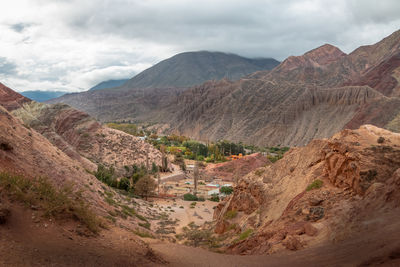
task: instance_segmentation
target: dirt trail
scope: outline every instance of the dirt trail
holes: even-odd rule
[[[145,243],[132,233],[120,228],[114,227],[108,230],[103,230],[98,237],[88,237],[77,233],[76,228],[76,223],[72,222],[66,222],[61,225],[45,219],[41,218],[40,222],[34,223],[31,218],[33,211],[23,208],[14,206],[11,211],[11,216],[5,225],[0,225],[0,266],[155,266],[163,262],[150,251]]]

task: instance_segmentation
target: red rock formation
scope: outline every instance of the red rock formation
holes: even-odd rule
[[[20,108],[25,103],[31,102],[31,100],[19,94],[7,87],[1,83],[0,84],[0,104],[8,110],[12,110]]]
[[[385,226],[400,209],[400,135],[370,125],[366,125],[357,130],[344,130],[327,140],[314,140],[306,147],[292,149],[285,154],[284,158],[275,163],[250,174],[241,180],[230,198],[215,209],[214,216],[217,220],[215,233],[228,233],[234,224],[243,232],[252,228],[254,233],[244,240],[225,247],[228,252],[238,254],[259,254],[272,253],[283,249],[296,250],[340,240],[348,240],[361,234],[367,241],[370,231],[378,230]],[[236,211],[238,215],[233,219],[225,215],[230,211]],[[372,220],[376,220],[374,224],[368,223]],[[319,185],[313,181],[320,180]]]

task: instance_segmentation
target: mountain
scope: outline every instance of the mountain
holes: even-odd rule
[[[44,102],[51,99],[59,97],[65,94],[67,92],[57,91],[25,91],[20,94],[35,101],[40,102]]]
[[[218,80],[225,78],[232,80],[237,80],[246,75],[259,70],[268,70],[273,68],[280,63],[273,58],[260,58],[252,59],[239,56],[234,54],[230,54],[219,52],[200,51],[198,52],[189,52],[181,53],[162,61],[138,74],[127,82],[123,87],[130,88],[154,88],[177,87],[188,87],[200,84],[209,80]]]
[[[147,155],[150,163],[154,162],[161,167],[161,153],[150,145],[136,137],[117,130],[108,128],[103,126],[87,114],[70,107],[64,104],[57,104],[53,105],[40,103],[31,100],[24,97],[10,89],[2,85],[0,88],[0,96],[9,95],[0,99],[0,104],[8,109],[13,116],[21,120],[25,126],[34,129],[45,137],[55,146],[65,153],[71,158],[80,162],[89,170],[96,170],[96,165],[101,164],[107,166],[112,166],[117,174],[121,175],[125,173],[125,166],[146,164]]]
[[[109,80],[101,82],[88,90],[99,90],[109,88],[117,87],[121,86],[130,79],[121,79],[119,80]]]
[[[23,104],[31,101],[31,100],[19,94],[7,87],[1,83],[0,84],[0,105],[9,110],[13,110],[22,107]]]
[[[400,131],[400,110],[399,85],[400,61],[398,60],[400,52],[400,30],[375,44],[361,47],[348,54],[333,46],[326,44],[299,56],[291,56],[272,70],[255,72],[235,81],[224,79],[217,81],[210,81],[188,88],[173,89],[149,88],[144,89],[127,87],[129,83],[117,90],[105,90],[92,93],[67,95],[50,102],[63,102],[87,112],[102,121],[123,120],[154,123],[154,128],[162,129],[167,133],[181,134],[205,141],[213,141],[225,139],[263,146],[285,145],[290,146],[304,145],[316,138],[326,138],[345,128],[357,129],[361,125],[369,123],[396,131]]]
[[[333,258],[324,257],[326,266],[342,265],[337,262],[347,258],[345,265],[362,266],[394,263],[399,259],[387,256],[399,251],[397,239],[400,226],[399,222],[400,184],[400,135],[369,125],[365,125],[356,130],[344,130],[336,134],[329,139],[314,140],[305,147],[293,148],[280,160],[273,164],[260,168],[241,178],[232,195],[218,205],[214,212],[215,223],[212,228],[224,240],[221,246],[223,251],[235,254],[270,254],[288,250],[294,251],[299,250],[309,251],[316,248],[325,253],[330,249],[335,251]],[[369,240],[374,240],[373,246]]]
[[[137,199],[133,199],[106,185],[93,175],[96,165],[84,156],[72,157],[70,152],[76,149],[85,137],[88,143],[84,144],[96,146],[90,151],[103,147],[104,157],[110,157],[108,162],[125,158],[140,157],[140,153],[145,153],[145,146],[138,138],[116,131],[110,132],[83,113],[64,106],[53,106],[37,103],[28,99],[0,84],[0,227],[2,238],[0,242],[0,266],[31,266],[39,264],[43,266],[51,265],[64,266],[93,266],[99,264],[99,257],[103,266],[153,266],[160,262],[160,258],[133,232],[141,227],[143,231],[150,231],[139,224],[145,219],[147,202]],[[84,154],[88,156],[89,151],[80,149],[75,155]],[[26,114],[29,119],[22,117],[16,118],[16,114]],[[61,146],[61,139],[65,141],[65,147]],[[107,159],[101,158],[102,162],[107,163]],[[150,147],[149,152],[153,152],[154,148]]]

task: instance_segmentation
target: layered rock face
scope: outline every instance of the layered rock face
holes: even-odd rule
[[[87,93],[65,96],[57,100],[52,100],[70,104],[102,120],[119,120],[126,119],[139,122],[150,121],[155,123],[166,133],[182,134],[205,141],[225,139],[263,146],[280,144],[290,146],[304,145],[316,138],[325,138],[345,128],[356,129],[362,125],[369,123],[395,131],[400,130],[400,100],[399,96],[400,66],[399,56],[400,50],[400,30],[375,44],[359,48],[347,55],[332,45],[324,45],[308,52],[301,56],[293,56],[288,58],[272,70],[256,72],[234,82],[226,80],[210,81],[188,89],[148,89],[126,88],[119,90],[109,90],[99,93]]]
[[[124,166],[128,166],[146,164],[148,160],[151,165],[152,161],[161,167],[161,153],[151,145],[143,141],[138,138],[117,130],[107,128],[103,126],[87,114],[63,104],[52,105],[39,103],[24,99],[24,103],[17,107],[11,109],[14,116],[22,120],[25,126],[31,127],[48,139],[53,144],[73,159],[77,160],[83,164],[86,169],[91,170],[96,170],[96,164],[101,164],[115,167],[117,174],[123,175],[126,172]],[[11,102],[15,103],[21,99],[20,95],[7,88],[6,92],[13,92],[15,100]]]
[[[282,159],[271,165],[258,169],[240,180],[231,197],[216,208],[214,215],[216,221],[215,232],[220,234],[232,231],[241,232],[252,229],[253,233],[249,238],[237,242],[226,248],[229,253],[250,254],[259,254],[272,253],[282,250],[296,250],[309,247],[330,244],[354,238],[365,238],[366,243],[371,234],[379,231],[379,240],[383,241],[399,230],[400,226],[395,223],[398,219],[394,217],[400,210],[400,135],[371,125],[366,125],[356,130],[343,130],[329,139],[315,140],[303,148],[292,148]],[[397,228],[390,233],[381,230],[389,225]],[[239,214],[233,219],[226,215],[233,212]]]
[[[27,103],[31,101],[31,100],[19,94],[7,87],[1,83],[0,84],[0,105],[1,105],[8,110],[12,110],[20,108],[24,103]]]

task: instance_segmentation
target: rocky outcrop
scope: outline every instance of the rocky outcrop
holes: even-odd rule
[[[12,110],[20,108],[24,103],[27,103],[31,101],[31,100],[19,94],[7,87],[1,83],[0,84],[0,105],[4,107],[8,110]]]
[[[400,212],[400,185],[399,181],[400,165],[400,135],[370,125],[366,125],[357,130],[343,130],[329,139],[315,140],[303,148],[294,148],[285,154],[284,158],[273,164],[259,169],[240,180],[231,197],[215,209],[214,216],[216,220],[215,233],[228,235],[235,224],[242,233],[252,228],[253,234],[241,241],[237,241],[226,247],[227,252],[242,254],[265,254],[287,249],[296,250],[320,244],[349,239],[362,233],[367,236],[369,231],[383,227],[393,212]],[[229,216],[232,212],[237,213],[235,217]],[[368,222],[375,220],[373,224]]]
[[[161,167],[161,153],[152,146],[136,137],[117,130],[111,129],[104,127],[87,114],[63,104],[50,105],[34,102],[25,105],[21,108],[13,111],[13,114],[23,120],[26,125],[33,128],[50,140],[55,145],[71,157],[82,162],[86,162],[87,167],[94,164],[102,164],[108,166],[113,166],[116,170],[117,174],[122,175],[125,173],[125,166],[139,165],[147,163],[147,156],[150,164],[153,162]]]

